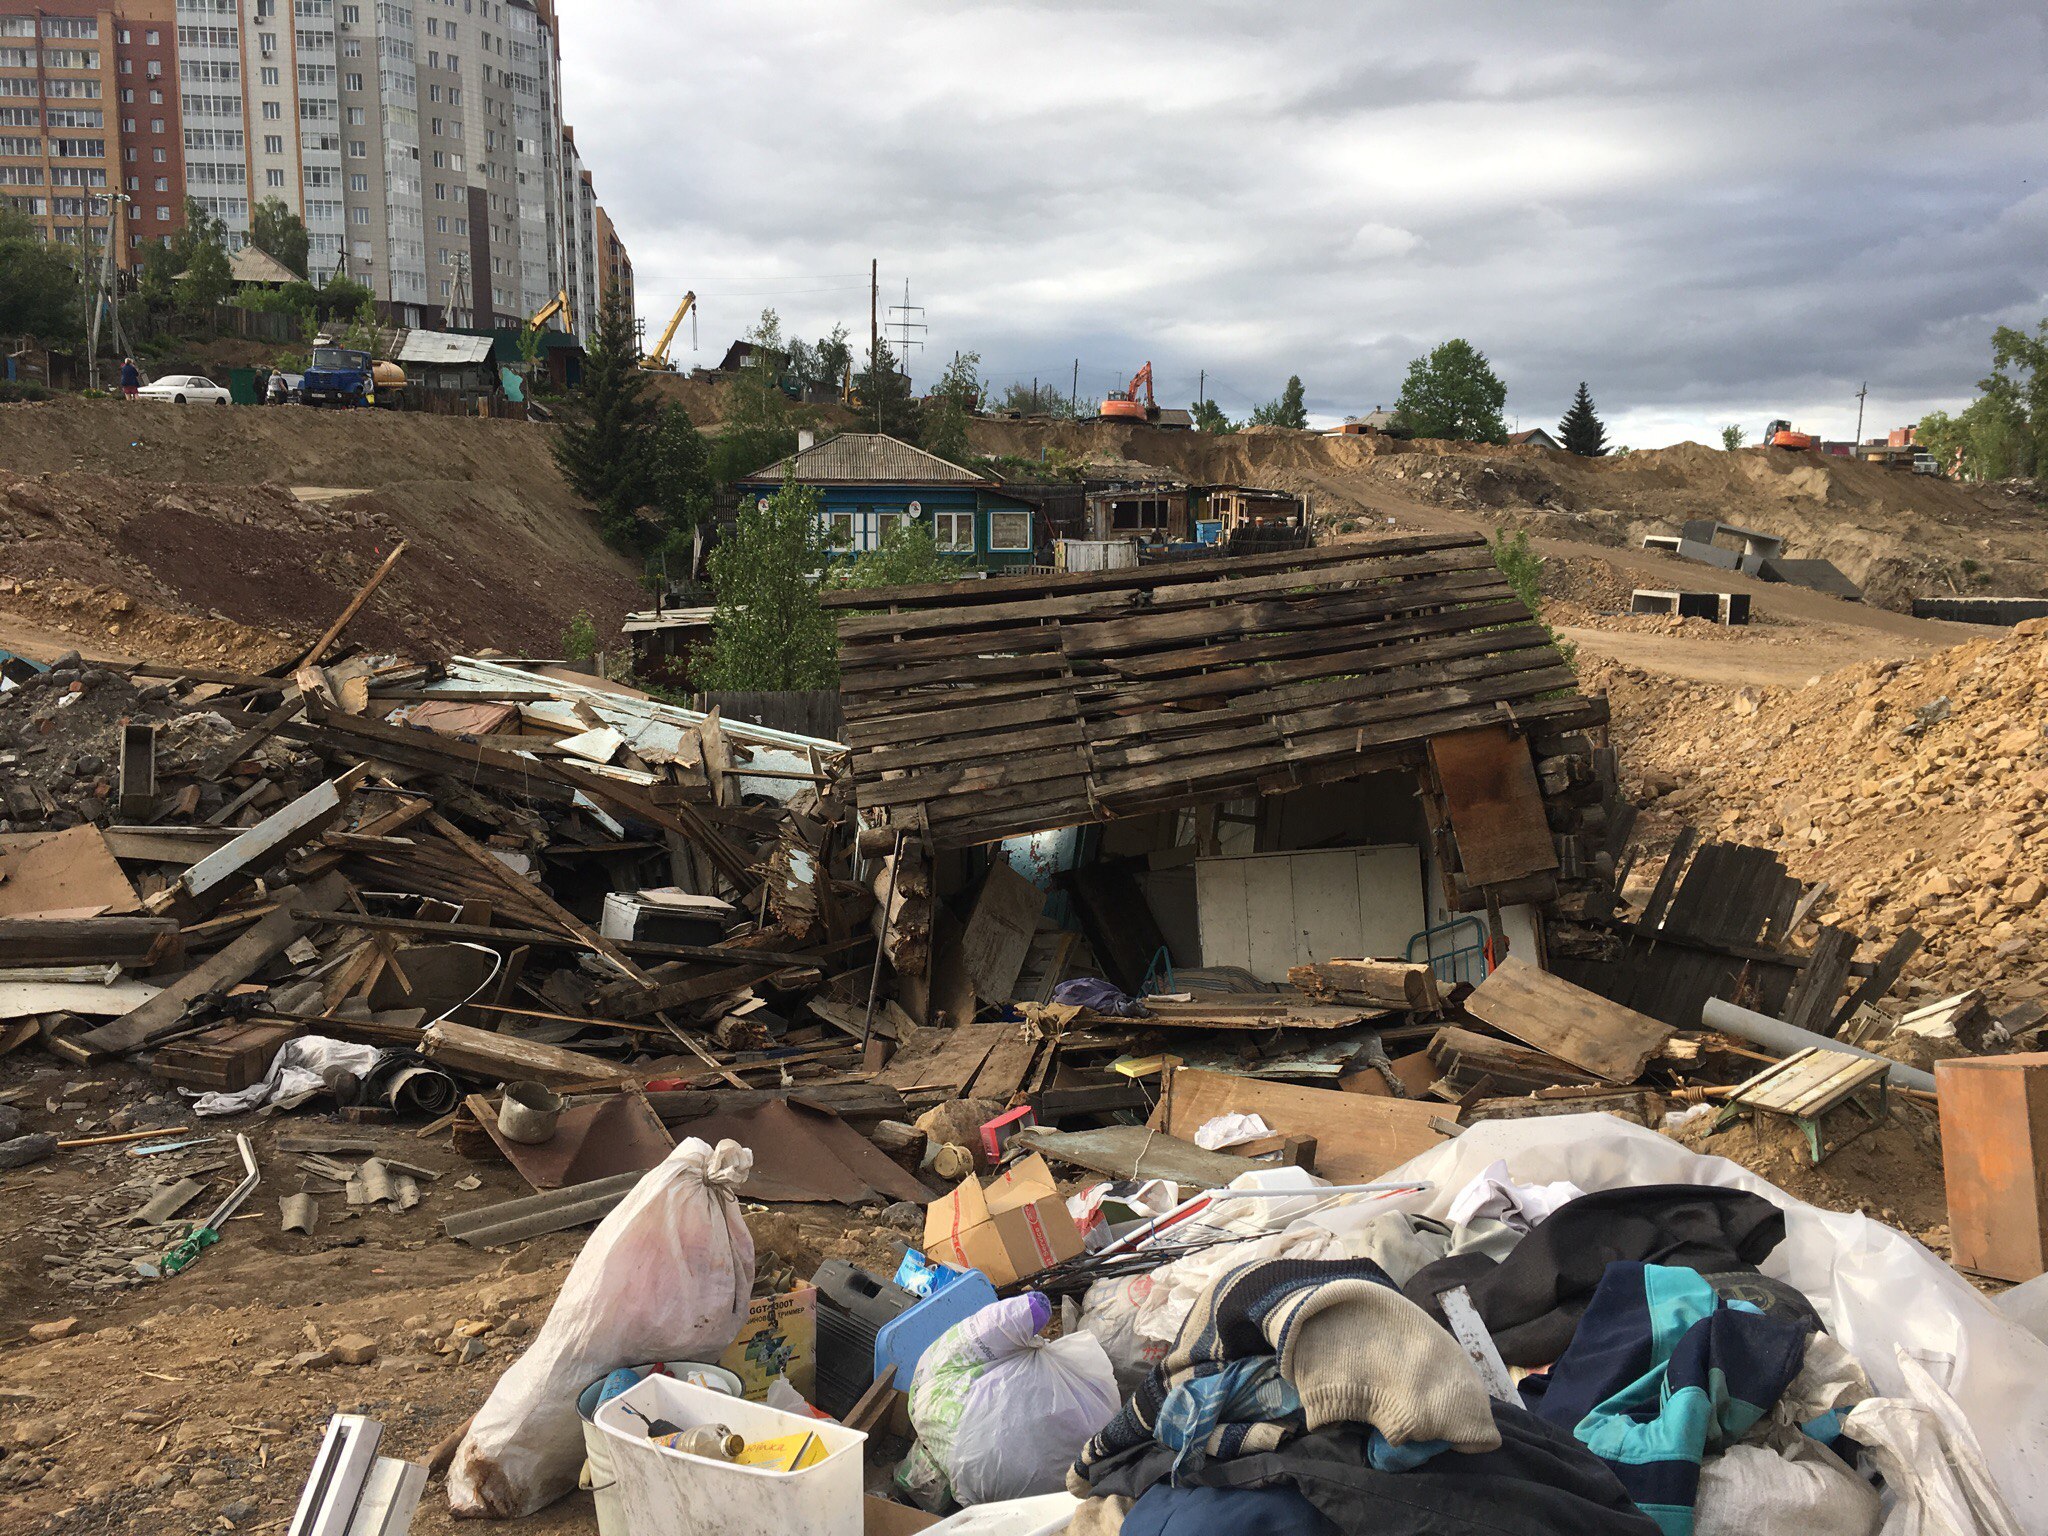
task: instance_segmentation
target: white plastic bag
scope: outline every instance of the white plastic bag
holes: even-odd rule
[[[909,1412],[923,1454],[911,1460],[942,1471],[954,1497],[965,1506],[1062,1491],[1066,1472],[1087,1441],[1108,1423],[1120,1405],[1111,1365],[1097,1338],[1084,1330],[1050,1342],[1038,1336],[1051,1317],[1050,1302],[1036,1292],[990,1304],[947,1331],[923,1356],[914,1375]]]
[[[450,1508],[457,1517],[509,1518],[530,1514],[574,1489],[585,1448],[575,1402],[582,1388],[615,1368],[652,1360],[715,1360],[735,1338],[747,1312],[753,1279],[754,1245],[731,1190],[751,1173],[753,1153],[729,1139],[716,1147],[691,1137],[643,1177],[584,1245],[545,1322],[522,1357],[502,1375],[459,1448],[447,1478]]]
[[[2024,1536],[2024,1530],[1995,1485],[1976,1438],[1953,1399],[1912,1355],[1901,1347],[1896,1361],[1905,1386],[1897,1397],[1869,1399],[1856,1405],[1843,1421],[1843,1432],[1865,1448],[1884,1478],[1893,1502],[1881,1527],[1881,1536]]]

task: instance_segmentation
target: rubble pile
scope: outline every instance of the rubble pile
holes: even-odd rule
[[[1192,1517],[1316,1530],[1526,1525],[1619,1535],[1808,1524],[1877,1536],[1881,1490],[1913,1520],[2007,1534],[2047,1506],[2048,1343],[1964,1278],[2029,1282],[2048,1268],[2048,1205],[1990,1173],[2036,1140],[2039,1008],[1986,1006],[2025,950],[1969,959],[1972,926],[2027,937],[2044,877],[2025,849],[2048,795],[2032,686],[2048,630],[1736,704],[1708,757],[1622,767],[1605,722],[1472,536],[1458,536],[839,597],[845,743],[681,707],[552,662],[465,656],[425,663],[344,640],[403,546],[296,658],[265,671],[53,659],[0,692],[0,1218],[31,1261],[0,1269],[24,1323],[0,1350],[0,1484],[49,1529],[282,1529],[402,1532],[414,1517],[546,1518],[600,1536],[714,1536],[740,1522],[800,1533],[1155,1529]],[[1905,902],[1840,853],[1948,828]],[[2005,868],[1947,851],[1983,834]]]
[[[2048,995],[2048,701],[2048,623],[2034,620],[1998,637],[1947,649],[1919,661],[1866,663],[1789,690],[1746,688],[1734,693],[1666,678],[1629,680],[1618,667],[1605,673],[1611,687],[1630,685],[1627,774],[1653,816],[1681,818],[1779,851],[1795,876],[1828,887],[1816,912],[1822,921],[1866,926],[1873,935],[1911,927],[1926,936],[1926,946],[1907,971],[1907,987],[1925,995],[1984,987],[2013,1005]]]

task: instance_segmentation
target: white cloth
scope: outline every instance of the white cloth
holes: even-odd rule
[[[1498,1159],[1462,1188],[1452,1201],[1445,1218],[1454,1228],[1482,1219],[1497,1220],[1525,1232],[1566,1203],[1578,1198],[1586,1192],[1568,1180],[1541,1184],[1519,1184],[1509,1175],[1507,1163]]]
[[[263,1081],[232,1093],[213,1092],[195,1096],[193,1111],[203,1117],[233,1115],[273,1103],[283,1108],[290,1108],[325,1088],[323,1073],[337,1067],[359,1076],[369,1072],[381,1053],[378,1047],[341,1041],[323,1036],[302,1036],[287,1042],[278,1050]]]

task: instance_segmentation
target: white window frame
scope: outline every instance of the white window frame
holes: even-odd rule
[[[990,508],[987,514],[989,523],[989,552],[994,553],[1029,553],[1034,547],[1033,538],[1032,515],[1029,509],[1002,509]],[[1022,518],[1024,522],[1024,541],[1021,545],[1000,542],[998,519]]]
[[[971,510],[941,510],[934,512],[934,538],[937,549],[942,553],[974,553],[976,548],[975,513]],[[962,533],[964,527],[964,543]]]
[[[837,512],[828,511],[822,514],[828,549],[836,552],[859,553],[859,520],[853,511]]]

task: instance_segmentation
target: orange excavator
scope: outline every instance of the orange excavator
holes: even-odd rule
[[[1764,441],[1767,446],[1799,450],[1811,450],[1818,446],[1818,438],[1814,435],[1793,430],[1789,421],[1781,419],[1771,422],[1765,431]]]
[[[1154,396],[1152,366],[1149,360],[1133,378],[1125,391],[1112,391],[1099,407],[1097,419],[1104,420],[1146,422],[1156,418],[1158,410]],[[1142,403],[1138,397],[1141,387],[1143,391]]]

